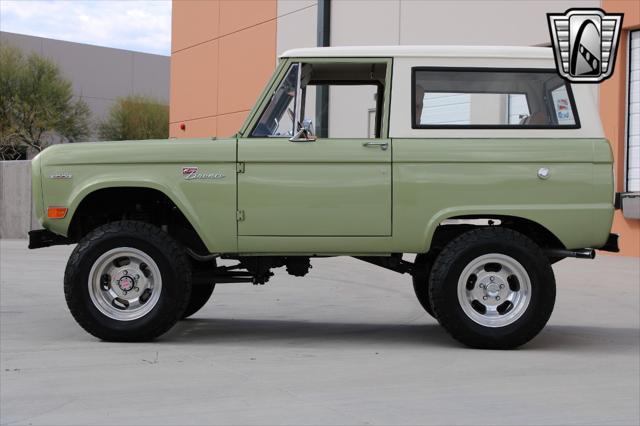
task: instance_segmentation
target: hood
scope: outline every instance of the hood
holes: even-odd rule
[[[202,138],[204,139],[167,139],[97,142],[69,143],[53,145],[42,151],[37,157],[45,165],[104,164],[145,163],[164,163],[191,162],[197,160],[202,160],[203,149],[209,153],[213,150],[216,156],[207,160],[226,161],[235,161],[235,146],[235,139]]]

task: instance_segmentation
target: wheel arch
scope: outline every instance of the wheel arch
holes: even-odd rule
[[[528,237],[542,248],[555,249],[563,249],[567,248],[561,239],[547,227],[539,222],[526,217],[513,215],[497,214],[478,213],[472,214],[455,215],[441,219],[438,223],[434,225],[429,235],[427,235],[427,243],[428,250],[441,249],[450,241],[468,230],[491,226],[498,226],[510,229],[518,232]]]
[[[160,227],[166,224],[169,233],[188,246],[206,254],[207,251],[191,209],[181,198],[177,197],[160,185],[150,182],[140,182],[135,184],[114,182],[104,182],[100,184],[92,185],[84,188],[75,195],[69,209],[71,213],[66,233],[69,238],[77,241],[93,229],[110,221],[126,219],[137,220],[150,223]],[[159,207],[153,214],[146,210],[151,206]],[[173,224],[183,228],[175,228],[171,229],[169,221]]]

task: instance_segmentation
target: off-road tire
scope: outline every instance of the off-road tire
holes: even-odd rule
[[[183,247],[164,231],[148,223],[132,221],[117,221],[98,227],[83,238],[72,252],[66,267],[64,281],[64,289],[66,301],[72,315],[79,325],[95,337],[108,341],[146,341],[154,339],[167,331],[180,319],[188,304],[191,291],[191,268]],[[121,321],[110,318],[99,311],[92,301],[89,292],[89,274],[94,263],[104,253],[117,247],[131,247],[143,252],[152,258],[158,267],[162,281],[162,286],[159,298],[152,310],[140,318],[128,321]]]
[[[494,349],[512,349],[527,343],[539,333],[550,318],[555,301],[556,288],[554,274],[549,262],[538,245],[527,237],[515,231],[499,227],[488,227],[466,232],[459,236],[446,245],[435,261],[430,276],[430,300],[437,319],[450,335],[460,342],[473,348]],[[480,256],[492,253],[502,254],[513,258],[524,267],[531,283],[531,293],[529,303],[524,312],[515,322],[501,327],[492,327],[484,326],[472,320],[463,310],[458,298],[458,282],[460,275],[468,264]]]
[[[215,288],[215,284],[205,284],[201,285],[194,285],[192,288],[191,295],[187,307],[182,315],[181,319],[185,319],[193,315],[199,311],[206,304],[210,298]]]
[[[429,279],[433,260],[428,254],[417,254],[414,264],[414,269],[412,277],[414,291],[419,303],[430,316],[436,318],[429,298]]]

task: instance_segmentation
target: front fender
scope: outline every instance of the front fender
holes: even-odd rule
[[[52,179],[44,181],[44,205],[69,207],[65,219],[52,219],[44,218],[43,225],[51,231],[61,235],[68,236],[70,224],[79,206],[88,195],[102,189],[124,187],[145,188],[159,191],[172,201],[190,223],[211,252],[235,251],[237,247],[235,213],[235,163],[189,163],[205,171],[218,173],[225,177],[214,180],[188,181],[183,178],[180,166],[173,164],[147,164],[143,166],[130,164],[116,165],[74,165],[67,167],[66,172],[72,175],[71,179]],[[47,176],[53,170],[43,170],[43,175]],[[141,167],[144,167],[144,176],[141,176]]]

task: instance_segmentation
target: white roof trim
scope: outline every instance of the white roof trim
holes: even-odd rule
[[[495,46],[357,46],[345,47],[328,47],[302,48],[289,50],[280,55],[281,58],[294,57],[433,57],[452,58],[456,57],[463,58],[507,58],[538,59],[553,59],[553,49],[546,47]]]

